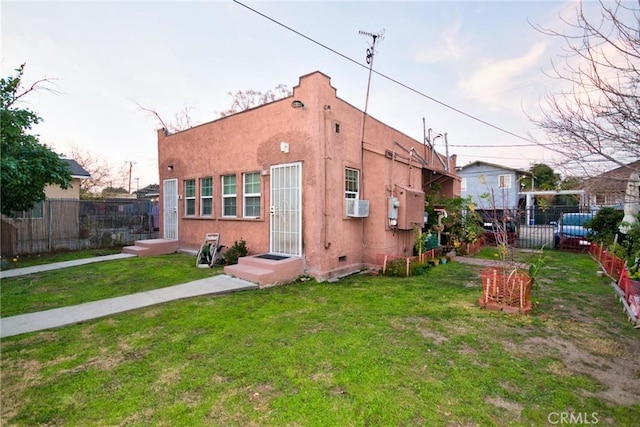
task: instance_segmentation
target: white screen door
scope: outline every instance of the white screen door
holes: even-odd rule
[[[178,179],[170,179],[163,182],[163,229],[164,239],[177,240],[178,236]]]
[[[301,183],[302,171],[302,164],[298,163],[271,166],[270,213],[270,252],[276,254],[298,256],[302,256],[302,188]]]

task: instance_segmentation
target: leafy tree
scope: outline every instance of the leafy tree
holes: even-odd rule
[[[103,189],[101,193],[103,197],[114,197],[118,195],[128,195],[129,193],[127,189],[120,187],[107,187]]]
[[[544,190],[556,190],[558,186],[560,179],[560,175],[554,172],[552,168],[545,164],[539,163],[534,165],[530,168],[530,172],[534,175],[534,186],[539,189]]]
[[[554,61],[551,77],[567,84],[566,88],[560,92],[547,94],[541,106],[541,117],[531,117],[533,122],[545,131],[551,143],[545,146],[563,155],[567,159],[567,165],[581,168],[580,174],[592,176],[612,167],[624,166],[640,156],[640,66],[640,2],[619,0],[605,2],[601,0],[595,7],[599,7],[599,17],[591,17],[586,10],[594,3],[580,2],[573,19],[562,18],[567,25],[564,31],[537,27],[541,32],[562,41],[565,47],[558,61]]]
[[[49,81],[45,79],[37,81],[27,88],[21,86],[25,65],[23,64],[16,70],[16,75],[0,79],[0,100],[1,172],[0,180],[1,206],[0,210],[5,214],[12,215],[16,212],[29,210],[38,202],[45,199],[44,189],[48,184],[57,185],[64,189],[70,186],[71,176],[67,165],[59,156],[46,146],[40,144],[37,136],[29,133],[33,125],[38,124],[42,120],[34,111],[17,106],[22,98]]]
[[[623,218],[623,213],[611,207],[604,207],[599,210],[593,218],[583,225],[591,230],[590,238],[591,237],[603,242],[607,245],[612,243],[619,231],[619,226]]]
[[[559,195],[554,197],[554,204],[561,206],[578,206],[581,201],[581,197],[578,195]],[[559,185],[560,190],[577,190],[581,188],[583,184],[583,179],[576,177],[567,176],[561,181]]]

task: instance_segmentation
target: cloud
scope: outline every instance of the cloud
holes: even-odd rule
[[[518,57],[499,60],[485,60],[470,73],[461,79],[458,84],[458,88],[463,91],[465,97],[475,99],[487,103],[495,108],[505,108],[505,98],[513,99],[516,95],[516,90],[531,84],[531,76],[532,72],[540,76],[540,69],[541,59],[546,50],[546,43],[538,42],[531,47],[527,52]]]
[[[467,52],[469,43],[462,37],[460,32],[462,23],[458,22],[454,25],[448,26],[440,35],[440,37],[433,39],[426,43],[421,45],[413,55],[413,58],[416,62],[426,64],[434,64],[458,61],[464,58]]]

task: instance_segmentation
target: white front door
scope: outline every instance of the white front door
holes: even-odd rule
[[[168,179],[163,182],[163,229],[164,239],[174,240],[178,239],[178,179]]]
[[[271,166],[270,211],[270,252],[275,254],[295,256],[302,256],[302,164],[298,163]]]

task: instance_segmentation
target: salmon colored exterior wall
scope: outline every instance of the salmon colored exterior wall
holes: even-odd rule
[[[170,135],[163,130],[158,131],[160,198],[164,197],[163,183],[169,179],[178,179],[178,238],[181,248],[198,249],[206,233],[217,232],[221,234],[221,243],[228,247],[237,240],[244,239],[252,255],[269,251],[270,166],[300,162],[302,166],[302,248],[307,274],[322,279],[343,275],[371,265],[379,265],[385,257],[412,256],[414,242],[413,230],[392,230],[388,220],[388,199],[399,190],[398,185],[419,191],[430,182],[439,182],[444,193],[450,196],[460,194],[460,185],[453,172],[447,173],[437,161],[423,166],[418,157],[427,158],[424,145],[371,117],[366,118],[365,134],[362,139],[363,112],[337,97],[328,77],[318,71],[301,77],[292,96]],[[369,216],[365,218],[350,218],[345,215],[345,168],[360,170],[360,199],[370,200]],[[256,219],[242,219],[242,173],[260,172],[261,176],[261,216]],[[237,218],[223,218],[221,212],[221,175],[237,174]],[[208,218],[199,217],[199,178],[213,177],[213,215]],[[196,217],[185,217],[184,179],[196,179]],[[292,108],[292,100],[301,100],[305,108]],[[163,237],[163,202],[160,206],[161,232]],[[449,170],[455,171],[455,156],[451,156]],[[288,152],[281,151],[281,142],[288,143]]]

